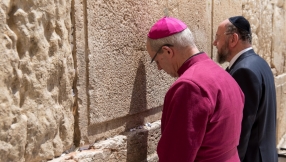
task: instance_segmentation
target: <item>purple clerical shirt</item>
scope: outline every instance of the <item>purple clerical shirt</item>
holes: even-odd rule
[[[206,53],[200,53],[189,58],[178,70],[179,78],[175,81],[166,94],[164,102],[161,124],[161,131],[162,135],[158,144],[157,151],[160,162],[192,162],[196,161],[201,162],[239,162],[237,150],[237,146],[239,142],[244,101],[244,97],[243,93],[234,79],[224,70],[208,57]]]

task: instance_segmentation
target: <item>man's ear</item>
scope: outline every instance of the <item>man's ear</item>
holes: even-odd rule
[[[168,53],[168,57],[171,57],[171,59],[174,55],[173,49],[167,46],[163,46],[162,49]]]
[[[230,37],[229,43],[230,47],[235,47],[237,44],[239,40],[239,37],[237,33],[233,33],[231,39]]]

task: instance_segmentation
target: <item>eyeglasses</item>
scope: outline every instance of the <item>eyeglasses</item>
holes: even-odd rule
[[[227,35],[228,35],[236,33],[234,32],[226,32],[222,34]],[[217,34],[216,33],[214,40],[215,41],[217,41],[219,38]]]
[[[169,44],[165,44],[161,46],[156,53],[152,59],[151,62],[152,63],[155,59],[158,53],[159,53],[163,46],[166,46],[171,47],[173,45]]]
[[[234,34],[236,32],[226,32],[223,34],[227,35]]]

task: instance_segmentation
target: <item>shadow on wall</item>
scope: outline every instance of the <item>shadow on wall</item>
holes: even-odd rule
[[[132,93],[129,115],[134,116],[127,121],[126,125],[127,133],[131,127],[132,128],[144,125],[144,121],[145,115],[141,115],[140,112],[143,112],[147,110],[146,88],[146,75],[145,66],[142,60],[139,60],[139,65],[137,70]],[[147,159],[147,155],[148,135],[148,130],[147,130],[142,127],[143,128],[138,128],[141,129],[130,133],[127,140],[127,160],[128,162],[143,161]],[[137,112],[137,115],[133,115],[136,114]]]

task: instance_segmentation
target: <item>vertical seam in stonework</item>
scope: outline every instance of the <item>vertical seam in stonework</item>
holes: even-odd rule
[[[212,0],[211,9],[211,58],[214,59],[213,57],[214,57],[213,49],[214,49],[213,45],[212,44],[214,40],[213,41],[214,35],[214,27],[213,29],[214,25],[214,17],[213,19],[214,15],[214,12],[213,14],[214,10],[214,0]]]
[[[72,35],[73,39],[71,42],[73,45],[72,53],[74,66],[75,72],[73,83],[73,88],[72,86],[74,97],[73,109],[74,121],[74,134],[73,141],[75,146],[79,146],[80,142],[80,137],[79,120],[79,115],[78,108],[79,110],[78,103],[78,91],[77,86],[78,78],[78,74],[77,55],[77,50],[76,52],[77,47],[76,42],[77,42],[76,38],[75,13],[75,0],[72,0],[71,3],[71,13],[72,31]]]
[[[88,41],[88,24],[87,15],[88,17],[87,12],[87,0],[84,0],[83,3],[84,19],[84,25],[85,41],[85,53],[86,69],[86,87],[87,103],[87,117],[86,115],[88,123],[86,124],[90,125],[90,120],[89,116],[90,110],[90,99],[89,86],[90,88],[89,83],[89,60],[90,62],[89,58],[90,50],[89,52]]]
[[[274,26],[272,22],[272,32],[271,41],[272,43],[270,44],[271,48],[271,57],[270,64],[271,68],[277,69],[274,63],[274,59],[273,44],[273,40],[274,42],[273,37]],[[271,19],[273,20],[271,21],[274,22],[274,13],[273,11],[271,16],[273,17]],[[274,4],[272,4],[272,8],[274,9]],[[276,76],[278,76],[278,73],[276,73]]]

